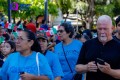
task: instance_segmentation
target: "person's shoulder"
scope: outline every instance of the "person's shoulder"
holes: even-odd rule
[[[52,51],[48,50],[47,49],[47,53],[52,54],[54,54]]]
[[[37,56],[38,53],[38,57],[39,56],[43,57],[44,55],[40,52],[35,52]]]
[[[14,52],[10,54],[8,55],[10,56],[15,56],[19,54],[19,52]]]
[[[9,53],[8,58],[16,58],[14,57],[18,56],[19,52],[14,52],[10,54]]]
[[[83,44],[90,45],[97,43],[95,42],[99,42],[98,39],[99,38],[94,38],[89,40],[88,40]]]
[[[61,42],[61,41],[57,39],[55,40],[56,44],[57,44]]]
[[[60,47],[62,44],[62,42],[59,42],[59,43],[54,46],[56,47]]]
[[[47,54],[48,54],[52,56],[53,56],[57,55],[53,52],[49,50],[48,49]]]
[[[56,58],[57,54],[53,53],[53,52],[48,50],[46,54],[46,57],[48,57],[54,60]]]
[[[36,52],[36,57],[38,53],[39,59],[42,59],[46,57],[40,52]]]
[[[73,46],[80,47],[82,47],[83,43],[81,41],[74,39],[73,38],[73,43],[72,41]]]
[[[74,39],[73,38],[73,42],[80,44],[82,44],[82,42],[78,40]]]
[[[47,58],[40,52],[36,52],[36,60],[38,56],[38,60],[40,61],[40,63],[45,63],[46,64],[47,63],[48,64]],[[37,56],[37,54],[38,54],[38,55]],[[43,64],[41,64],[41,65],[42,65]]]

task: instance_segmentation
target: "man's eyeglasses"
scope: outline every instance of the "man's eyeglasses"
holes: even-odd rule
[[[60,33],[58,32],[62,33],[65,31],[63,30],[58,30],[57,33]]]

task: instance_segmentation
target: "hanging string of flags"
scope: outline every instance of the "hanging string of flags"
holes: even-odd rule
[[[24,30],[23,25],[21,22],[17,27],[16,25],[12,23],[8,23],[8,25],[4,28],[9,29],[13,30],[12,31],[13,36],[14,36],[16,39],[18,35],[17,30],[18,28]],[[45,28],[41,28],[39,29],[40,31],[43,30],[46,35],[49,36],[57,34],[57,32],[56,28],[53,27],[48,30],[43,29]],[[1,40],[3,40],[2,38]]]
[[[18,38],[18,32],[16,31],[17,32],[12,32],[12,34],[16,40],[17,36]],[[4,42],[5,42],[5,37],[1,36],[0,37],[0,44]],[[5,34],[6,34],[6,33],[5,32]],[[10,38],[10,40],[11,40],[11,39]]]
[[[56,34],[57,34],[57,30],[54,28],[50,28],[49,30],[45,30],[42,28],[38,29],[41,30],[42,30],[47,34],[45,35],[50,36]]]
[[[17,27],[16,25],[12,23],[7,23],[9,24],[5,27],[8,29],[12,29],[11,30],[17,31],[18,28],[23,29],[24,29],[22,23],[20,23]]]

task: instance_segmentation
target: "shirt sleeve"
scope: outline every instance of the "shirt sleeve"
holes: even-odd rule
[[[60,62],[59,61],[58,56],[57,55],[53,53],[53,59],[52,63],[53,61],[52,70],[54,77],[58,77],[59,76],[63,77],[63,73]],[[52,53],[51,52],[51,54],[52,54]]]
[[[79,56],[77,62],[77,64],[86,64],[85,56],[86,54],[86,49],[87,51],[86,47],[86,43],[85,42],[82,46]]]
[[[40,75],[44,75],[49,77],[50,80],[53,80],[53,75],[50,67],[47,60],[44,55],[43,56],[40,52],[39,59],[39,65],[40,71]]]

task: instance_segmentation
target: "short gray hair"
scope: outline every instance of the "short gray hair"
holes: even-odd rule
[[[103,22],[108,23],[112,28],[112,20],[110,16],[106,15],[103,15],[99,17],[97,21],[97,24]]]

